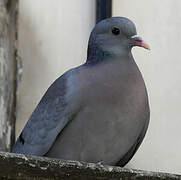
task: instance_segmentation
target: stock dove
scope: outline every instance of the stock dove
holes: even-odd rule
[[[141,74],[133,58],[131,51],[132,47],[137,46],[143,47],[149,50],[149,46],[137,35],[134,23],[128,19],[123,17],[113,17],[105,20],[98,23],[93,30],[89,39],[87,60],[84,64],[69,70],[61,76],[50,86],[31,116],[17,140],[12,152],[30,155],[44,156],[69,160],[74,160],[97,163],[102,162],[109,165],[115,165],[124,166],[132,157],[140,145],[145,135],[149,122],[150,113],[149,112],[149,106],[146,88]]]

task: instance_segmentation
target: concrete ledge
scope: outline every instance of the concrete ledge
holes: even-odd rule
[[[181,180],[181,176],[172,174],[152,172],[136,170],[110,166],[105,166],[97,164],[90,163],[86,163],[74,161],[69,161],[40,157],[32,156],[28,156],[17,154],[0,152],[0,180],[59,180],[164,180]]]

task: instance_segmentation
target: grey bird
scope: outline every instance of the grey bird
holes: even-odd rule
[[[149,50],[149,46],[137,35],[135,24],[130,20],[123,17],[112,17],[99,22],[95,27],[91,33],[88,45],[88,52],[87,61],[83,64],[75,68],[69,70],[57,79],[48,89],[31,116],[20,135],[15,144],[12,152],[30,155],[44,156],[69,160],[74,160],[97,163],[102,162],[109,165],[118,165],[122,167],[132,158],[140,145],[146,133],[149,122],[150,115],[148,97],[144,81],[140,72],[133,58],[131,51],[132,47],[137,46],[143,47]]]

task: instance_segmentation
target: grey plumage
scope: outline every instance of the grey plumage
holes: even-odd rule
[[[141,74],[131,54],[131,48],[134,46],[148,47],[146,43],[136,35],[136,29],[133,23],[129,19],[121,17],[114,17],[102,21],[96,25],[90,36],[88,51],[88,57],[86,63],[76,68],[69,70],[54,82],[47,91],[31,116],[16,143],[12,152],[34,155],[44,156],[90,162],[103,162],[110,165],[117,165],[124,166],[132,157],[140,145],[145,135],[149,121],[149,107],[147,94],[144,82]]]

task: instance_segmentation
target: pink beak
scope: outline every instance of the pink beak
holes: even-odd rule
[[[135,42],[135,46],[137,46],[142,47],[146,49],[151,50],[149,45],[140,37],[137,35],[135,35],[130,38],[133,39]]]

